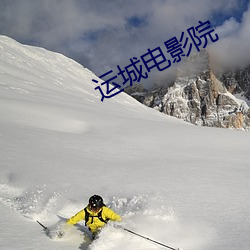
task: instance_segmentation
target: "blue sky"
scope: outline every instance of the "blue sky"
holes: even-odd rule
[[[231,64],[240,65],[250,63],[250,56],[245,52],[250,50],[250,17],[249,0],[146,0],[46,0],[42,1],[24,0],[0,0],[0,34],[9,36],[20,42],[43,47],[66,55],[76,60],[97,74],[100,75],[110,70],[115,70],[117,65],[123,67],[129,64],[129,59],[136,56],[140,56],[146,52],[148,48],[154,49],[159,46],[164,46],[164,41],[179,35],[188,28],[192,26],[197,26],[199,21],[205,21],[209,20],[216,30],[220,39],[210,47],[217,63],[224,65]]]
[[[224,21],[229,19],[232,17],[234,17],[237,22],[241,22],[242,21],[242,17],[244,12],[247,11],[249,2],[248,0],[241,0],[237,1],[236,7],[231,9],[232,10],[228,12],[224,12],[223,9],[219,9],[213,12],[211,16],[211,21],[214,26],[222,25]]]

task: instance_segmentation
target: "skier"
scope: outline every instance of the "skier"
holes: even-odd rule
[[[101,196],[97,195],[94,195],[89,198],[89,203],[86,207],[70,218],[67,222],[67,224],[71,225],[75,224],[81,220],[85,220],[85,224],[89,229],[92,233],[92,238],[94,239],[97,235],[101,228],[105,226],[106,223],[110,220],[119,222],[121,221],[121,217],[112,210],[110,208],[106,207]]]

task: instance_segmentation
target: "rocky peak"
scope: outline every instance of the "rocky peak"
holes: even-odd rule
[[[209,63],[209,56],[208,52],[204,49],[203,49],[198,53],[194,54],[191,56],[187,58],[186,62],[181,64],[179,68],[177,70],[177,78],[180,77],[187,77],[192,78],[198,75],[204,75],[205,78],[207,71],[209,71],[210,68]]]
[[[245,68],[241,68],[229,70],[223,73],[217,74],[218,79],[223,82],[230,93],[235,94],[240,94],[249,100],[250,100],[250,64],[249,66]]]
[[[187,61],[181,65],[181,66],[178,70],[176,79],[170,87],[168,86],[155,87],[148,91],[144,90],[140,92],[131,93],[136,99],[148,106],[156,109],[168,115],[174,116],[197,125],[216,127],[234,128],[241,129],[248,129],[250,126],[250,110],[245,101],[238,99],[232,95],[233,91],[228,91],[228,87],[232,88],[232,80],[230,82],[223,82],[223,76],[225,80],[225,76],[221,75],[222,79],[219,80],[210,68],[209,55],[206,50],[201,50],[200,52],[189,57]],[[241,73],[246,78],[235,78],[240,89],[243,84],[249,84],[249,74]],[[226,75],[226,79],[231,79],[231,75]]]

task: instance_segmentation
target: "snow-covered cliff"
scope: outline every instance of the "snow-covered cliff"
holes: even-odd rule
[[[205,50],[202,51],[190,57],[178,70],[176,79],[170,87],[166,86],[156,87],[148,91],[138,92],[138,87],[136,88],[136,92],[131,91],[130,94],[143,103],[148,106],[156,109],[166,114],[179,118],[197,125],[228,128],[247,129],[250,127],[250,110],[247,102],[234,96],[234,92],[229,90],[233,87],[228,82],[229,76],[228,78],[224,75],[225,82],[222,82],[223,78],[221,74],[220,81],[211,69],[209,61],[209,53]],[[248,86],[246,74],[241,73],[244,78],[238,78],[237,80],[238,86]],[[242,87],[237,87],[243,92]],[[230,78],[232,83],[232,75]]]

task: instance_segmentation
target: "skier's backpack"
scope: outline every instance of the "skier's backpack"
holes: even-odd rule
[[[94,217],[98,217],[99,220],[105,223],[106,223],[110,220],[109,219],[105,220],[103,219],[102,214],[102,208],[101,211],[96,215],[98,216],[94,216],[90,215],[91,214],[87,211],[87,207],[84,208],[85,214],[85,226],[87,226],[87,223],[91,217],[92,220],[90,224],[94,223],[93,222]]]

